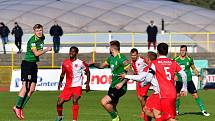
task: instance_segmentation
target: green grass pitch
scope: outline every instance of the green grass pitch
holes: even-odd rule
[[[25,116],[25,121],[54,121],[57,115],[56,110],[56,104],[57,98],[60,92],[40,92],[35,92],[27,105],[24,110]],[[183,97],[181,101],[181,111],[182,115],[177,116],[177,121],[215,121],[215,90],[199,91],[199,95],[205,104],[207,109],[211,116],[207,117],[200,115],[198,106],[195,103],[191,96]],[[109,114],[102,108],[100,104],[100,99],[108,92],[104,91],[92,91],[87,94],[84,91],[79,103],[80,107],[78,121],[111,121]],[[137,102],[136,91],[128,91],[124,97],[120,101],[118,106],[118,110],[121,117],[122,121],[144,121],[139,118],[140,108],[138,100]],[[12,108],[17,98],[17,93],[7,92],[0,92],[0,121],[15,121],[17,120],[14,113],[12,112]],[[72,121],[72,103],[71,101],[64,104],[64,111],[65,121]]]

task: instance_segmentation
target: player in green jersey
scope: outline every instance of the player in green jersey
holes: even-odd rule
[[[104,68],[109,66],[111,68],[112,76],[112,82],[109,89],[108,94],[104,96],[101,100],[101,104],[110,115],[112,119],[112,121],[120,121],[119,115],[118,115],[116,107],[118,103],[120,97],[124,95],[126,93],[127,89],[127,83],[124,84],[121,88],[117,88],[117,84],[118,84],[124,79],[120,79],[118,75],[122,73],[126,73],[130,67],[130,63],[129,65],[127,58],[124,55],[120,53],[120,42],[116,40],[110,42],[110,54],[111,54],[104,63],[97,63],[91,64],[95,67],[100,68]]]
[[[22,87],[20,91],[19,92],[16,104],[13,108],[13,110],[18,118],[20,119],[24,119],[23,109],[26,104],[29,100],[35,89],[37,81],[37,71],[38,73],[37,63],[39,60],[39,56],[47,52],[52,50],[52,48],[50,47],[45,48],[47,49],[43,49],[44,44],[44,40],[45,38],[43,34],[43,26],[39,24],[37,24],[33,27],[34,33],[34,34],[29,40],[27,44],[27,49],[26,51],[25,58],[22,62],[21,67],[21,75]]]
[[[187,46],[185,45],[181,45],[180,50],[180,55],[175,57],[174,59],[184,70],[187,76],[187,87],[188,91],[192,96],[195,100],[199,107],[201,111],[204,116],[208,116],[211,115],[207,112],[206,111],[205,106],[201,100],[197,93],[197,90],[192,80],[192,73],[190,68],[192,68],[193,71],[200,81],[202,78],[199,73],[194,64],[192,57],[188,56],[187,53]],[[180,75],[179,74],[175,74],[177,75],[175,79],[179,81],[176,81],[177,100],[176,101],[176,113],[179,114],[180,98],[180,93],[182,86],[182,79]]]

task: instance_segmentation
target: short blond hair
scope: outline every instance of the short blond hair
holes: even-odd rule
[[[35,26],[34,24],[33,30],[41,28],[42,28],[44,27],[40,24],[36,24]]]

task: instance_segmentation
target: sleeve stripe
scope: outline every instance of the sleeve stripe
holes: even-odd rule
[[[127,70],[129,68],[130,64],[129,64],[125,66],[124,69]]]
[[[108,65],[109,65],[107,61],[103,62]]]
[[[37,47],[34,46],[32,47],[31,48],[31,49],[35,49]]]

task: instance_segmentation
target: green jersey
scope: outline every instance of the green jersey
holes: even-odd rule
[[[44,45],[44,39],[39,39],[34,36],[36,35],[33,35],[30,39],[27,44],[27,50],[25,56],[25,60],[31,62],[38,62],[39,61],[39,57],[34,55],[33,51],[32,53],[32,48],[34,48],[34,47],[38,50],[42,50]]]
[[[180,66],[185,72],[187,76],[187,81],[192,81],[192,75],[190,67],[191,69],[191,67],[194,63],[192,58],[188,56],[186,56],[183,60],[178,56],[177,55],[174,59]],[[178,81],[182,81],[182,78],[181,77],[178,73],[176,74],[178,78]]]
[[[115,88],[116,84],[120,83],[123,80],[119,78],[119,76],[121,73],[126,72],[126,71],[129,66],[128,60],[127,59],[124,55],[119,53],[119,55],[118,53],[116,57],[115,55],[115,57],[111,55],[106,61],[106,63],[110,66],[112,74],[112,80],[111,87],[114,88]],[[125,84],[122,88],[125,90],[127,90],[127,84]]]

